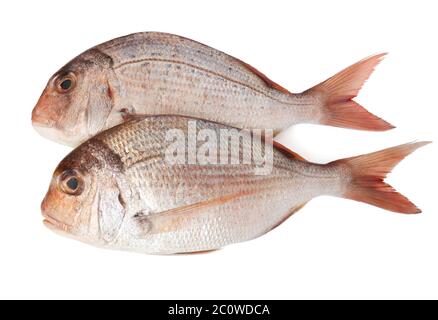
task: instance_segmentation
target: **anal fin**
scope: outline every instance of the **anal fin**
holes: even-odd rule
[[[267,233],[273,230],[279,226],[289,218],[295,213],[304,207],[307,203],[308,202],[306,202],[302,204],[294,207],[289,210],[279,221],[267,230],[260,235],[262,235]]]

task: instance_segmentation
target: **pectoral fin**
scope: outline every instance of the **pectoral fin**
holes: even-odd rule
[[[144,114],[139,114],[131,113],[127,111],[122,113],[122,118],[124,122],[133,121],[137,121],[145,119],[145,118],[149,116]]]
[[[202,217],[205,214],[211,213],[211,208],[219,206],[241,197],[249,195],[254,193],[254,191],[249,192],[243,192],[235,193],[199,202],[181,207],[147,215],[138,215],[134,216],[138,227],[144,229],[140,234],[147,235],[174,232],[182,229],[189,225],[193,219]]]

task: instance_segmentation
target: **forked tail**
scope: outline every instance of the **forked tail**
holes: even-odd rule
[[[419,213],[422,211],[405,197],[396,191],[388,184],[383,181],[387,175],[401,160],[414,151],[431,142],[418,142],[414,143],[409,143],[368,154],[339,160],[332,162],[331,164],[342,166],[349,179],[342,197],[371,204],[381,208],[396,212],[405,213]]]
[[[317,96],[320,100],[323,108],[322,112],[323,116],[319,123],[332,126],[365,130],[378,131],[382,131],[394,128],[394,126],[369,112],[359,104],[351,99],[356,97],[363,84],[369,77],[378,63],[382,60],[386,53],[383,53],[366,58],[347,68],[321,83],[303,93]]]

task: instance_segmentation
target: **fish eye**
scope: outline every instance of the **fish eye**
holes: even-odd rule
[[[69,72],[69,73],[58,76],[55,81],[56,88],[59,93],[66,93],[73,89],[76,83],[76,79],[75,75],[71,72]]]
[[[72,177],[67,180],[66,184],[69,189],[73,191],[77,190],[79,183],[77,178],[73,177]]]
[[[81,174],[77,171],[73,169],[69,169],[65,171],[59,176],[58,185],[60,187],[61,191],[67,194],[76,196],[81,194],[83,190],[84,186],[84,183]]]
[[[65,79],[65,80],[61,82],[60,86],[63,90],[67,90],[71,88],[69,87],[71,87],[72,83],[71,79]]]

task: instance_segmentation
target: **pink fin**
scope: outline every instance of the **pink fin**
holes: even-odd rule
[[[266,231],[262,233],[262,235],[267,233],[273,230],[278,227],[288,219],[294,214],[301,209],[308,203],[306,202],[302,204],[292,208],[287,212],[283,218],[274,225],[271,227]]]
[[[376,131],[382,131],[394,128],[394,126],[369,112],[356,102],[352,100],[358,93],[364,83],[369,77],[378,63],[382,60],[386,53],[382,53],[362,60],[338,73],[330,78],[305,92],[307,94],[313,94],[318,95],[322,98],[323,108],[323,118],[319,123],[334,126],[347,128]]]
[[[285,154],[289,157],[294,159],[307,162],[307,160],[297,153],[291,150],[278,142],[274,141],[272,141],[274,147],[280,151]]]
[[[122,116],[122,118],[124,122],[133,121],[138,121],[143,120],[149,116],[150,118],[150,115],[139,114],[129,113],[123,113]]]
[[[265,82],[268,87],[272,88],[289,95],[293,94],[280,85],[276,83],[270,79],[264,74],[251,65],[240,60],[236,58],[235,59],[237,60],[245,67],[251,72],[257,76],[263,81]]]
[[[256,191],[242,191],[199,202],[161,212],[154,213],[147,216],[148,222],[153,226],[151,230],[145,230],[149,234],[157,234],[170,232],[179,230],[183,228],[188,224],[190,224],[194,217],[198,217],[207,212],[209,208],[223,205],[224,204],[235,199],[253,194]],[[147,229],[150,224],[146,224]]]
[[[346,166],[350,172],[351,179],[342,197],[371,204],[384,209],[396,212],[405,213],[419,213],[422,211],[405,197],[394,190],[391,186],[384,182],[386,176],[401,160],[414,151],[431,142],[417,142],[415,143],[409,143],[368,154],[339,160],[331,163],[338,165]]]
[[[189,252],[185,252],[177,253],[177,255],[200,255],[209,254],[221,250],[219,249],[211,249],[209,250],[205,250]]]

